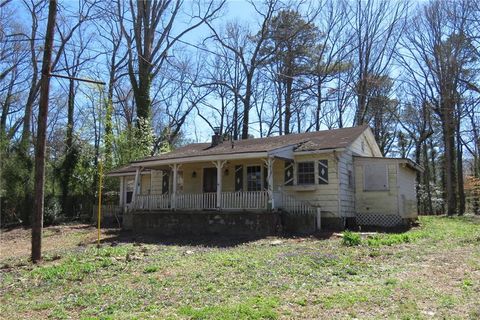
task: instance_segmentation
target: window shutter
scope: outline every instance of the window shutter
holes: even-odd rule
[[[328,184],[328,160],[319,160],[318,163],[318,183],[321,184]]]
[[[165,171],[163,171],[162,182],[162,194],[168,194],[169,192],[169,172]]]
[[[284,184],[285,186],[289,186],[293,185],[294,177],[294,162],[292,161],[287,161],[285,162],[284,175]]]
[[[264,163],[263,168],[263,188],[264,190],[268,190],[268,168]]]
[[[235,168],[235,191],[242,191],[243,189],[243,166],[241,165],[236,165]]]

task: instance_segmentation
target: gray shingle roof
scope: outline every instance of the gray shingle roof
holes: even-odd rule
[[[328,130],[278,136],[273,137],[239,140],[232,142],[227,140],[213,148],[210,143],[200,143],[190,144],[176,149],[170,152],[139,160],[134,162],[141,162],[184,158],[213,155],[220,155],[242,153],[267,152],[280,148],[288,146],[294,146],[296,151],[309,151],[329,149],[344,148],[348,146],[365,131],[369,127],[366,125],[356,127]]]

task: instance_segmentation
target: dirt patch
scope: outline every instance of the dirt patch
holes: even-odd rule
[[[68,250],[76,247],[90,244],[95,242],[97,238],[97,229],[91,225],[85,224],[73,224],[69,225],[53,226],[44,228],[43,233],[42,251],[44,255],[51,254],[60,250]],[[26,258],[30,255],[31,245],[31,229],[17,228],[8,231],[0,230],[0,262],[10,259]],[[102,229],[101,236],[102,241],[107,241],[117,237],[119,230],[115,229]]]

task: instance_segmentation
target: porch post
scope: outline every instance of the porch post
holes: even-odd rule
[[[172,193],[171,202],[172,200],[171,206],[172,210],[175,210],[176,208],[176,202],[177,184],[177,178],[178,168],[178,164],[174,163],[173,166],[171,166],[173,173],[173,178]]]
[[[273,166],[275,159],[272,157],[268,157],[267,162],[266,160],[268,175],[267,174],[268,188],[268,192],[269,200],[271,204],[271,208],[272,210],[275,209],[274,197],[273,190]]]
[[[226,161],[216,160],[218,161],[213,162],[215,166],[217,169],[217,194],[216,205],[217,209],[221,209],[221,204],[222,184],[222,169]]]
[[[140,167],[137,167],[136,170],[135,178],[134,183],[132,198],[133,206],[136,207],[136,200],[139,190],[140,172]]]
[[[124,185],[125,178],[123,175],[120,179],[120,184],[119,201],[119,206],[122,207],[124,206],[124,192],[125,194]]]

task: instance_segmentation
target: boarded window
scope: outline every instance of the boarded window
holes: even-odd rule
[[[314,162],[299,162],[297,168],[297,181],[299,185],[315,184],[315,175]]]
[[[284,182],[285,186],[289,186],[293,185],[294,177],[294,170],[293,161],[287,161],[285,162],[284,175]]]
[[[259,166],[248,166],[247,169],[247,191],[261,191],[262,187],[261,171],[261,167]]]
[[[370,164],[364,166],[364,191],[385,191],[389,190],[388,181],[388,168],[386,164]]]
[[[235,168],[235,191],[243,191],[243,166],[241,165],[236,165]]]
[[[349,188],[353,188],[354,187],[353,178],[353,174],[352,170],[348,170],[348,184]]]
[[[318,183],[321,184],[328,184],[328,160],[319,160],[318,163]]]

